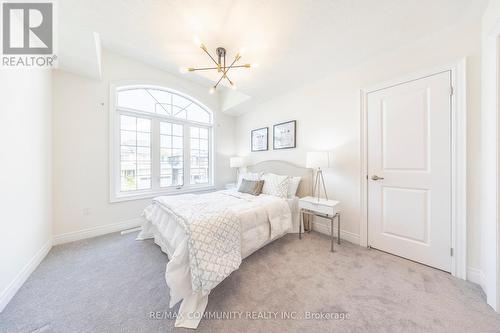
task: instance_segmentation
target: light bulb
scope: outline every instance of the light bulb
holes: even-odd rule
[[[186,67],[182,67],[179,69],[180,73],[186,73],[190,70]]]
[[[214,94],[216,89],[215,87],[211,87],[209,91],[210,94]]]
[[[250,66],[251,68],[255,68],[259,67],[259,64],[257,63],[252,64]]]
[[[237,53],[235,57],[236,61],[240,60],[244,53],[245,53],[245,49],[241,48],[243,49],[240,49]]]
[[[201,47],[202,47],[203,44],[202,43],[200,39],[198,38],[200,37],[195,36],[194,35],[193,40],[196,46]]]

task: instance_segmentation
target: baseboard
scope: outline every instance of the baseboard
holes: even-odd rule
[[[361,244],[360,243],[360,236],[357,234],[343,230],[341,230],[341,239],[357,245]],[[324,234],[330,235],[331,233],[330,224],[327,224],[316,221],[312,222],[313,230],[314,230]],[[336,238],[337,234],[337,230],[338,229],[334,228],[334,235]]]
[[[4,289],[0,295],[0,312],[2,312],[7,305],[29,277],[33,271],[34,271],[49,252],[52,246],[52,239],[49,239],[37,252],[27,264],[23,268],[17,275],[11,283]]]
[[[479,269],[471,267],[467,267],[467,280],[473,283],[475,283],[479,285],[483,290],[486,294],[485,281],[485,277],[483,271]]]
[[[144,219],[141,218],[135,218],[120,222],[81,230],[78,231],[65,233],[53,236],[53,245],[57,245],[61,244],[95,237],[103,235],[110,233],[122,231],[128,229],[135,228],[141,225]]]

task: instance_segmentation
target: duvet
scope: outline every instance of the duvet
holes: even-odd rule
[[[292,224],[290,207],[286,200],[266,195],[254,196],[233,191],[221,191],[198,195],[189,194],[183,195],[156,197],[152,204],[145,209],[143,215],[146,221],[138,239],[154,238],[156,242],[169,257],[166,272],[166,280],[170,290],[170,308],[182,300],[176,322],[176,327],[196,328],[197,327],[207,304],[210,291],[240,266],[242,259],[269,242],[289,231]]]

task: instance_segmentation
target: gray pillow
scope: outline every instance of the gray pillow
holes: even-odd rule
[[[264,182],[263,180],[255,181],[244,179],[243,178],[240,186],[238,190],[239,192],[251,194],[255,196],[261,195]]]

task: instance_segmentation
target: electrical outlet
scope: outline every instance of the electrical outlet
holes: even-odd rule
[[[91,209],[89,208],[85,208],[82,210],[83,216],[87,216],[91,214]]]

